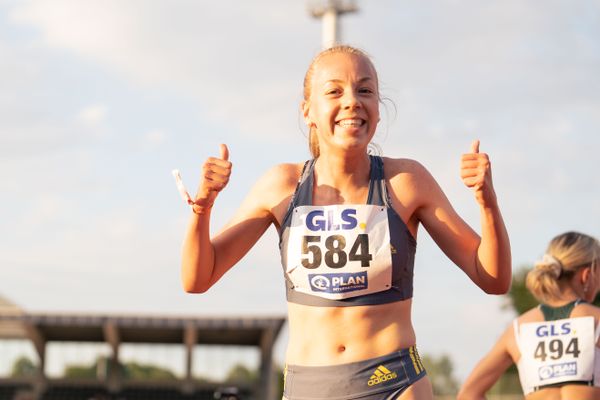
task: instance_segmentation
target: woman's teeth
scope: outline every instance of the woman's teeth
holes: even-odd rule
[[[337,124],[342,127],[358,127],[362,126],[364,121],[361,119],[345,119],[338,121]]]

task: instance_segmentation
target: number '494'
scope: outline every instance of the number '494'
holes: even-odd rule
[[[534,354],[534,358],[539,359],[544,362],[548,356],[554,360],[561,358],[565,354],[571,354],[575,358],[579,357],[580,352],[577,338],[572,338],[564,350],[564,345],[562,341],[558,339],[553,339],[548,342],[540,341],[536,347]],[[548,344],[546,347],[546,343]]]
[[[360,261],[362,267],[369,267],[373,257],[369,252],[369,243],[367,234],[360,234],[359,233],[348,254],[344,250],[346,246],[346,240],[344,236],[340,235],[332,235],[327,237],[324,242],[326,250],[323,256],[320,244],[322,236],[303,236],[302,241],[302,264],[305,268],[312,269],[319,268],[324,257],[325,264],[331,268],[343,268],[347,263],[347,261]]]

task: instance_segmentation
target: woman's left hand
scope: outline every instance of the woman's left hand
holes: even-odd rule
[[[470,153],[463,154],[461,158],[461,177],[465,185],[470,188],[473,188],[477,202],[483,207],[489,207],[497,205],[496,197],[493,186],[492,179],[491,164],[487,153],[479,153],[480,140],[474,140],[471,145]]]

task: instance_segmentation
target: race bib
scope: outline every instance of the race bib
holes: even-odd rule
[[[590,381],[593,375],[595,346],[594,331],[594,318],[590,316],[535,323],[525,323],[520,325],[521,354],[522,372],[527,383],[530,387],[534,387],[570,381]]]
[[[329,299],[342,299],[387,290],[391,287],[392,269],[389,232],[386,207],[371,205],[330,205],[328,206],[300,206],[294,209],[289,233],[287,253],[287,273],[296,291]]]

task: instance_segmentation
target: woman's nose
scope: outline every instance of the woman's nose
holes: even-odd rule
[[[347,91],[343,99],[343,108],[346,109],[354,109],[360,107],[360,102],[356,94],[352,91]]]

